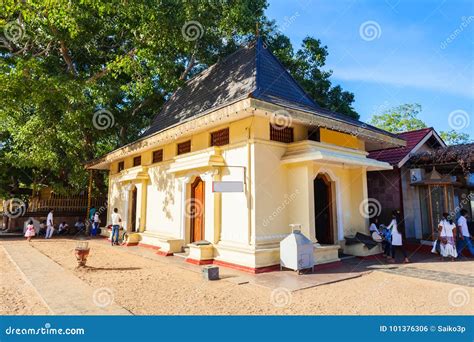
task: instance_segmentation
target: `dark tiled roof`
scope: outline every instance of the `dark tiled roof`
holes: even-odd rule
[[[432,128],[424,128],[418,130],[410,131],[397,134],[398,137],[405,140],[407,143],[405,147],[400,147],[394,148],[384,149],[373,151],[372,150],[367,157],[390,163],[392,165],[396,165],[409,154],[410,154],[416,145],[428,134],[434,129]]]
[[[260,38],[256,42],[233,53],[220,62],[210,67],[189,80],[170,97],[152,123],[149,129],[145,131],[141,138],[159,132],[188,120],[205,114],[210,111],[248,97],[259,99],[264,101],[297,109],[309,111],[316,114],[394,137],[395,135],[366,124],[342,114],[332,112],[322,108],[313,101],[287,71],[279,61],[265,46]]]

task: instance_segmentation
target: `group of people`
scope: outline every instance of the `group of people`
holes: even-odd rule
[[[448,213],[443,213],[443,218],[439,223],[437,228],[438,232],[438,237],[433,243],[433,247],[432,252],[440,255],[442,259],[449,258],[453,261],[461,256],[462,251],[466,248],[474,256],[474,246],[470,236],[467,221],[468,214],[467,210],[462,209],[456,225],[450,217]],[[402,235],[399,229],[399,216],[397,211],[393,211],[392,216],[392,220],[388,226],[383,225],[379,225],[379,221],[378,217],[373,218],[370,225],[369,230],[374,240],[382,242],[383,253],[389,262],[394,262],[397,254],[400,253],[403,255],[405,263],[411,262],[403,246],[403,240]]]
[[[28,241],[32,241],[30,240],[37,235],[43,235],[44,232],[45,239],[51,239],[54,234],[61,235],[65,235],[73,233],[84,232],[86,231],[86,225],[82,218],[78,218],[74,225],[74,229],[70,227],[64,220],[58,226],[57,232],[54,223],[54,211],[52,208],[48,213],[46,220],[42,221],[39,225],[38,230],[35,226],[33,220],[30,219],[27,224],[24,235]],[[89,221],[91,225],[92,229],[90,231],[90,236],[96,236],[99,230],[100,221],[99,214],[93,206],[89,213]]]
[[[405,264],[410,262],[410,261],[406,252],[403,246],[403,240],[401,232],[399,230],[399,214],[396,210],[392,212],[392,220],[388,226],[382,225],[379,226],[378,220],[379,221],[378,217],[374,217],[369,228],[370,231],[373,237],[374,236],[376,240],[380,240],[382,244],[384,257],[386,257],[389,262],[395,262],[397,253],[401,253],[403,255]]]
[[[440,255],[442,259],[449,258],[453,261],[457,258],[460,258],[463,250],[467,248],[471,255],[474,255],[474,247],[470,237],[470,233],[468,228],[467,221],[468,212],[464,208],[460,212],[460,216],[455,224],[454,222],[448,213],[443,213],[443,217],[438,226],[438,239],[434,241],[432,252]]]

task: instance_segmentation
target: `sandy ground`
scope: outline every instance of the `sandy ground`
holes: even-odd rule
[[[137,315],[149,314],[164,315],[174,314],[191,315],[238,314],[251,315],[286,314],[317,315],[341,314],[354,315],[364,314],[389,315],[397,314],[412,315],[430,314],[443,315],[465,315],[474,313],[474,289],[469,287],[407,277],[379,272],[373,272],[358,278],[289,293],[284,290],[272,290],[252,284],[237,285],[225,280],[207,282],[202,279],[200,274],[159,261],[132,254],[124,247],[112,247],[102,241],[91,241],[91,254],[88,261],[89,268],[77,269],[74,254],[75,242],[70,240],[36,240],[31,243],[37,249],[95,288],[107,288],[112,292],[116,303]],[[16,278],[21,290],[2,282],[2,298],[0,302],[3,311],[13,314],[34,313],[41,313],[41,304],[30,302],[35,298],[22,292],[27,290],[14,269],[2,257],[1,272],[9,272],[11,278]],[[9,296],[17,298],[10,304],[3,303],[3,294],[9,292]],[[463,268],[473,266],[474,262],[462,263]],[[410,267],[418,267],[414,262]]]
[[[0,245],[0,315],[44,315],[49,314],[49,311],[30,284],[26,281],[13,263],[12,264],[4,250]]]

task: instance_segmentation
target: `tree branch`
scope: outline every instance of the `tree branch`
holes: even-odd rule
[[[87,81],[88,83],[93,82],[105,76],[110,70],[108,67],[106,67],[104,68],[95,74],[90,77]],[[136,48],[134,48],[128,52],[125,56],[126,57],[132,57],[134,56],[136,52]]]
[[[192,69],[194,67],[195,63],[195,53],[193,53],[186,68],[182,74],[181,75],[179,79],[180,80],[185,80],[186,77]]]

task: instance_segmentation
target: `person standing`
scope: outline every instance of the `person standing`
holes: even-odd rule
[[[403,254],[405,263],[409,263],[410,261],[408,258],[407,254],[403,247],[402,234],[399,232],[398,227],[398,223],[397,216],[398,218],[398,213],[395,209],[392,214],[392,220],[388,227],[387,227],[391,232],[391,252],[393,261],[395,261],[396,256],[396,252],[399,251]]]
[[[455,239],[456,227],[453,222],[449,218],[449,214],[445,212],[443,215],[443,219],[439,222],[438,228],[440,239],[440,253],[443,259],[446,257],[451,257],[452,262],[457,256],[456,246]]]
[[[85,221],[89,223],[88,227],[91,227],[91,231],[93,226],[94,221],[94,217],[97,210],[96,210],[95,206],[92,206],[89,211],[89,214],[88,221]],[[91,233],[90,230],[89,233]]]
[[[94,215],[92,229],[91,234],[92,236],[96,236],[99,228],[100,218],[99,219],[99,214],[97,211]]]
[[[467,221],[468,213],[466,209],[461,209],[459,218],[457,222],[458,230],[459,234],[459,238],[457,242],[457,246],[458,258],[460,258],[462,253],[463,249],[467,247],[471,255],[474,255],[474,246],[470,236],[470,233],[468,228]]]
[[[112,215],[112,231],[111,242],[112,246],[114,245],[118,245],[120,224],[122,221],[122,219],[119,213],[117,208],[114,208]]]
[[[46,232],[45,239],[49,239],[52,237],[54,230],[54,221],[53,214],[54,210],[52,209],[51,208],[47,217],[47,227]]]

